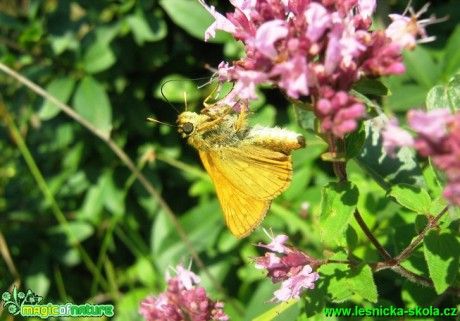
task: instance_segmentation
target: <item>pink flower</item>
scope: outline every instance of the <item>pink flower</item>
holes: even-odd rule
[[[285,281],[283,281],[280,289],[274,292],[274,299],[279,300],[277,301],[285,302],[293,298],[300,301],[300,295],[303,289],[314,289],[315,285],[314,282],[319,279],[319,274],[316,272],[312,272],[312,266],[306,265],[297,275]]]
[[[307,63],[305,57],[299,55],[288,61],[278,64],[272,69],[271,75],[279,75],[280,77],[278,84],[279,87],[284,89],[289,96],[295,99],[298,99],[300,95],[308,95],[308,68]]]
[[[437,109],[429,112],[426,112],[418,110],[410,110],[407,115],[408,123],[410,127],[421,135],[428,137],[433,143],[437,143],[445,136],[447,132],[446,123],[452,120],[452,115],[448,109]]]
[[[223,311],[223,303],[213,301],[207,297],[206,292],[204,288],[194,286],[195,283],[199,282],[199,277],[188,269],[184,269],[180,263],[176,268],[177,276],[171,278],[168,272],[166,278],[168,286],[165,292],[160,294],[156,297],[149,296],[141,302],[139,313],[148,321],[181,321],[185,320],[196,321],[206,321],[210,320],[225,321],[230,319]]]
[[[214,8],[206,5],[203,0],[199,2],[215,17],[216,21],[207,31],[207,36],[217,29],[224,30],[232,34],[235,39],[241,41],[245,48],[246,56],[224,68],[219,68],[219,80],[235,82],[234,93],[244,101],[257,98],[256,88],[260,84],[268,84],[276,86],[292,99],[312,101],[315,113],[319,121],[321,133],[340,138],[355,130],[365,113],[365,106],[360,100],[349,93],[355,83],[362,78],[373,78],[401,73],[405,70],[402,61],[402,49],[413,44],[417,36],[427,39],[424,26],[435,21],[433,19],[417,21],[420,15],[426,11],[426,7],[409,18],[404,16],[392,16],[393,24],[386,32],[381,30],[371,31],[371,16],[376,8],[376,0],[338,0],[334,1],[280,0],[232,0],[231,3],[235,8],[234,12],[226,14],[226,18],[216,13]],[[349,97],[345,103],[330,101],[338,93],[346,93]]]
[[[304,289],[314,289],[314,283],[319,277],[318,273],[313,272],[313,268],[319,266],[322,262],[295,248],[284,245],[288,239],[287,235],[269,236],[272,241],[269,245],[258,244],[258,246],[263,247],[280,254],[280,256],[272,252],[268,252],[262,257],[258,257],[254,258],[256,269],[267,269],[267,277],[271,278],[273,283],[277,283],[281,282],[281,288],[274,292],[274,297],[271,302],[280,301],[285,302],[292,298],[299,300],[299,296]]]
[[[281,266],[280,264],[281,260],[276,254],[269,252],[267,252],[264,257],[259,257],[255,258],[255,263],[256,263],[254,267],[257,269],[272,269]],[[260,243],[259,246],[261,246]]]
[[[443,195],[451,204],[460,206],[460,111],[453,115],[446,109],[439,109],[426,112],[413,110],[408,113],[408,123],[417,134],[414,145],[415,149],[423,156],[427,157],[431,157],[432,163],[440,170],[445,172],[447,183]]]
[[[232,33],[236,31],[236,27],[226,18],[222,15],[216,11],[214,6],[207,6],[204,0],[198,0],[203,7],[216,19],[214,23],[205,31],[205,42],[206,40],[207,42],[210,37],[215,37],[215,31],[217,30],[221,30],[230,33]]]
[[[310,41],[315,42],[322,37],[327,28],[331,28],[331,14],[327,11],[325,7],[318,3],[312,1],[309,5],[304,14],[306,20],[307,26],[306,36]]]
[[[394,152],[396,148],[413,146],[414,142],[414,139],[410,133],[400,127],[399,126],[397,120],[394,118],[387,122],[381,133],[382,133],[383,143],[383,147],[390,156],[394,157],[395,153]]]
[[[322,119],[321,128],[322,132],[331,132],[338,137],[342,137],[346,134],[355,130],[357,126],[357,120],[361,118],[365,113],[365,106],[359,102],[357,100],[354,96],[343,91],[335,92],[330,89],[326,89],[322,95],[324,98],[317,102],[317,116]]]
[[[407,17],[403,15],[395,14],[390,14],[389,17],[393,21],[388,27],[385,34],[402,48],[407,49],[412,49],[416,46],[417,40],[417,36],[420,36],[422,40],[418,42],[426,42],[433,41],[436,37],[427,37],[425,29],[426,26],[440,21],[433,16],[428,19],[421,20],[417,20],[422,14],[426,12],[429,6],[427,2],[416,14],[411,7],[409,10],[411,16]]]
[[[363,18],[369,18],[374,12],[376,8],[376,0],[358,0],[358,11],[361,16],[363,16]]]
[[[193,288],[193,285],[199,283],[201,278],[194,273],[188,269],[184,269],[181,263],[176,268],[176,272],[178,280],[179,280],[179,285],[187,290]]]
[[[460,179],[458,179],[449,184],[445,189],[443,194],[445,198],[451,201],[451,203],[456,204],[454,205],[460,206]]]
[[[275,47],[275,42],[283,38],[288,34],[288,30],[285,25],[285,21],[281,20],[274,20],[263,23],[257,30],[255,39],[247,43],[252,45],[261,53],[272,60],[276,58],[278,55],[277,49]]]
[[[237,75],[238,79],[233,89],[236,95],[238,95],[242,100],[246,101],[250,99],[257,99],[256,89],[256,85],[265,81],[267,78],[266,74],[262,72],[254,71],[239,70],[235,70],[235,75]]]
[[[288,238],[288,236],[284,235],[279,235],[275,237],[272,236],[264,229],[265,234],[271,239],[271,243],[265,245],[259,242],[258,246],[266,248],[274,252],[281,253],[285,253],[286,251],[285,243],[287,242]]]

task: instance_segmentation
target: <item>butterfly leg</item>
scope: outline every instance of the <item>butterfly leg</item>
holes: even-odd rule
[[[219,86],[217,85],[205,99],[203,102],[204,107],[201,111],[201,113],[206,113],[209,109],[215,105],[215,103],[213,103],[209,104],[208,102],[217,90]]]
[[[231,111],[231,108],[227,108],[229,109],[225,110],[224,114],[216,118],[211,121],[210,121],[204,125],[198,128],[197,131],[202,131],[207,129],[222,121],[224,117],[228,115]],[[212,117],[211,115],[210,117]]]
[[[246,114],[247,116],[246,109],[247,108],[246,104],[241,103],[240,109],[240,113],[236,122],[234,126],[235,131],[237,132],[245,128],[247,124],[246,121]]]

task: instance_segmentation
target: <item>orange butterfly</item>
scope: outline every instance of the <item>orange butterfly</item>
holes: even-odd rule
[[[258,227],[264,218],[273,199],[289,187],[292,176],[292,161],[289,155],[291,151],[305,147],[305,139],[302,135],[283,129],[258,126],[249,127],[245,113],[236,114],[230,106],[217,109],[206,105],[205,109],[199,114],[188,111],[182,112],[177,119],[178,131],[182,137],[187,139],[188,143],[197,149],[204,166],[213,181],[227,225],[232,234],[239,238],[245,237]]]

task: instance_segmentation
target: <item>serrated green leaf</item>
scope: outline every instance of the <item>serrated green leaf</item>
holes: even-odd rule
[[[460,243],[458,235],[453,230],[444,230],[440,232],[436,230],[430,230],[424,238],[424,252],[427,263],[430,276],[434,284],[435,289],[438,294],[443,293],[454,281],[458,272],[460,255]]]
[[[198,1],[184,0],[162,0],[160,3],[161,7],[165,10],[172,21],[191,35],[199,39],[204,41],[205,33],[207,29],[215,20],[199,3]],[[207,41],[215,43],[223,43],[233,40],[232,36],[224,32],[217,31],[215,38],[211,38]]]
[[[110,135],[112,118],[112,108],[107,93],[101,84],[96,80],[90,76],[87,76],[79,83],[74,96],[74,105],[77,112],[84,118],[91,123],[101,131],[108,137]]]
[[[91,73],[97,73],[105,70],[111,67],[115,63],[116,59],[114,54],[111,49],[108,45],[101,43],[97,42],[89,47],[84,56],[83,61],[84,65],[83,67],[86,72]]]
[[[373,274],[371,268],[367,265],[361,265],[351,270],[351,272],[347,279],[347,282],[350,290],[365,299],[371,302],[376,303],[378,298],[377,288],[374,281]]]
[[[328,263],[321,266],[318,270],[320,277],[320,281],[327,284],[327,293],[329,297],[332,302],[340,303],[346,301],[352,297],[353,293],[349,288],[347,281],[347,279],[349,272],[349,268],[347,265],[343,264]],[[347,256],[343,253],[338,253],[329,258],[332,260],[348,260]]]
[[[358,201],[359,192],[356,186],[350,182],[344,183],[330,183],[323,188],[322,197],[320,219],[320,231],[322,240],[340,242],[344,235],[348,227],[348,223],[354,212]]]
[[[383,114],[373,119],[365,122],[366,134],[366,140],[360,154],[352,159],[371,176],[376,182],[387,191],[392,185],[400,183],[405,183],[423,188],[426,188],[426,183],[424,179],[423,173],[416,161],[414,151],[407,148],[401,148],[395,158],[389,156],[383,148],[382,143],[382,137],[380,133],[383,124],[388,121],[386,116]]]
[[[57,78],[50,82],[46,88],[46,91],[51,95],[55,97],[60,101],[64,103],[67,103],[73,91],[75,84],[75,80],[70,77],[65,77],[61,78]],[[43,104],[38,114],[41,120],[49,120],[53,118],[59,114],[60,110],[56,105],[46,100]]]
[[[406,208],[419,214],[428,214],[430,210],[431,203],[431,199],[429,195],[426,190],[419,187],[410,186],[410,185],[401,183],[392,186],[388,192],[386,196],[394,198],[397,203]]]

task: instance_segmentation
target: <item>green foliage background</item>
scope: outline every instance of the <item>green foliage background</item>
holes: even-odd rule
[[[197,153],[180,138],[173,128],[145,123],[146,116],[174,124],[177,114],[164,100],[160,92],[162,84],[165,96],[181,112],[186,90],[188,109],[198,110],[213,86],[196,89],[207,80],[193,81],[188,79],[211,76],[205,65],[215,67],[223,60],[237,60],[243,49],[227,35],[221,34],[209,43],[203,43],[204,31],[213,20],[197,1],[181,0],[64,1],[50,0],[2,0],[0,4],[0,60],[66,103],[114,141],[129,155],[174,212],[203,261],[225,290],[225,295],[194,265],[210,295],[226,302],[226,311],[236,320],[250,320],[273,308],[267,301],[276,287],[252,266],[250,257],[261,255],[253,244],[267,240],[260,228],[247,239],[237,240],[227,231],[211,182],[201,166]],[[57,108],[7,75],[0,73],[0,251],[0,290],[7,290],[14,282],[45,297],[44,302],[113,303],[116,308],[115,320],[138,320],[139,301],[148,294],[163,292],[165,270],[181,262],[188,266],[190,253],[161,206],[136,180],[133,175],[105,143]],[[324,186],[335,180],[330,163],[319,159],[327,145],[297,126],[294,113],[280,93],[266,88],[260,91],[260,100],[253,104],[251,122],[270,126],[279,125],[307,135],[307,148],[294,153],[294,177],[291,187],[275,201],[263,225],[291,236],[291,242],[318,258],[337,248],[336,241],[325,236],[319,227],[320,197]],[[445,83],[460,67],[458,48],[460,29],[456,28],[460,7],[456,1],[434,1],[430,11],[440,17],[450,14],[449,21],[430,27],[429,34],[437,35],[437,41],[406,54],[408,73],[384,81],[393,94],[382,101],[385,110],[401,115],[410,108],[422,106],[431,87]],[[355,163],[349,163],[353,181],[360,189],[360,208],[364,218],[382,244],[394,254],[404,248],[425,224],[424,217],[401,207]],[[368,307],[391,304],[402,307],[436,304],[452,307],[458,302],[450,295],[439,296],[434,289],[417,286],[388,270],[373,275],[379,293],[362,293],[353,286],[340,292],[314,294],[333,297],[336,302],[352,300],[339,306],[358,305]],[[347,245],[353,244],[354,254],[367,261],[379,261],[379,256],[353,222],[347,233]],[[388,13],[404,11],[406,1],[380,2],[376,23],[384,24]],[[291,320],[315,302],[307,301],[287,307],[281,318]],[[427,266],[421,257],[424,248],[406,262],[408,268],[428,274]],[[426,170],[430,195],[439,195],[440,189],[434,182],[434,173]],[[225,0],[216,3],[221,13],[229,6]],[[323,275],[342,272],[323,266]],[[25,142],[24,147],[15,137],[16,130]],[[415,9],[424,4],[414,0]],[[362,272],[367,277],[371,274],[364,268]],[[4,310],[2,318],[11,318]],[[308,201],[308,211],[302,206]]]

